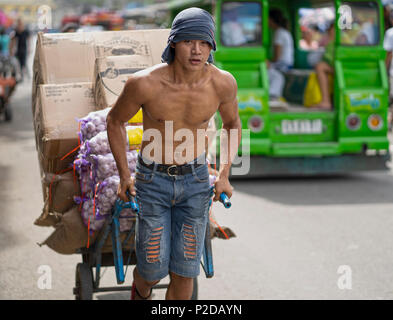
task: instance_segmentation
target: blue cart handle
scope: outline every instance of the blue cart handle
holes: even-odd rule
[[[226,208],[230,208],[231,206],[231,202],[229,198],[225,192],[222,192],[220,195],[220,201],[224,206]]]
[[[125,208],[131,208],[135,213],[139,213],[139,206],[134,196],[131,195],[127,189],[126,194],[130,201],[129,202],[125,202],[118,198],[116,201],[116,204],[121,210]]]
[[[231,202],[229,198],[225,192],[222,192],[220,195],[219,200],[224,206],[226,208],[230,208],[231,206]],[[215,189],[214,186],[210,186],[211,196],[215,193]],[[213,204],[212,203],[212,200],[211,198],[209,205]]]
[[[139,213],[140,209],[139,211],[139,206],[134,196],[131,195],[127,189],[126,194],[130,200],[130,203],[129,201],[132,210],[136,213]]]
[[[127,191],[126,193],[129,199],[130,199],[131,209],[133,211],[136,213],[139,213],[139,205],[134,196],[133,196]]]

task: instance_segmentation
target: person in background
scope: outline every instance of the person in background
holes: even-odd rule
[[[9,51],[10,45],[10,38],[8,34],[6,32],[5,28],[1,26],[0,29],[0,52],[2,56],[8,57],[10,53],[10,49]]]
[[[223,16],[222,31],[222,41],[225,46],[239,46],[247,44],[247,39],[243,33],[243,29],[241,25],[238,20],[238,17],[236,9],[232,9],[234,10],[229,10],[224,12]]]
[[[274,33],[273,40],[273,56],[270,62],[268,60],[268,73],[270,86],[269,91],[270,99],[273,100],[279,99],[282,95],[284,87],[285,81],[284,73],[293,66],[294,60],[294,48],[292,35],[287,29],[287,21],[283,16],[281,11],[277,9],[271,9],[269,12],[269,27],[273,29]]]
[[[314,50],[318,49],[319,46],[317,41],[313,40],[313,30],[307,27],[302,27],[302,38],[299,42],[300,48],[304,50]]]
[[[325,52],[322,57],[322,61],[319,62],[315,67],[316,72],[321,92],[322,98],[321,102],[318,104],[311,107],[329,110],[332,108],[332,103],[330,98],[329,89],[329,75],[333,74],[334,70],[334,45],[335,33],[334,22],[332,22],[327,30],[328,34],[328,42],[325,48]]]
[[[21,18],[19,18],[13,35],[11,41],[11,47],[10,54],[15,55],[20,64],[20,68],[22,73],[22,80],[23,78],[23,74],[26,73],[29,75],[26,66],[26,61],[28,53],[30,52],[29,43],[30,32],[25,26]]]
[[[11,74],[18,83],[20,79],[20,70],[18,61],[14,57],[10,56],[10,48],[11,42],[10,37],[6,31],[5,27],[0,26],[0,56],[2,59],[2,64],[9,64],[13,67]],[[16,85],[7,85],[8,89],[7,91],[3,90],[4,91],[2,95],[3,103],[7,104],[15,89]]]
[[[393,23],[392,14],[393,14],[392,7],[391,5],[388,5],[384,7],[385,17],[385,30],[383,46],[386,51],[387,51],[386,60],[385,59],[386,68],[389,80],[392,73],[391,67],[392,65],[392,61],[393,53],[392,55],[393,49],[393,26],[392,28]]]
[[[392,11],[393,7],[392,0],[382,0],[382,3],[384,7],[384,23],[385,21],[384,30],[385,32],[389,29],[393,27]]]
[[[392,85],[393,81],[392,82],[393,68],[392,66],[393,50],[393,5],[388,3],[385,4],[383,0],[384,5],[385,31],[383,45],[384,48],[387,52],[385,62],[388,79],[389,97],[389,111],[388,115],[389,129],[393,127],[392,105],[393,95]]]
[[[358,45],[376,45],[379,39],[378,40],[378,35],[379,33],[377,25],[373,19],[369,19],[368,21],[364,21],[361,26],[361,29],[358,34],[355,40],[355,44]]]

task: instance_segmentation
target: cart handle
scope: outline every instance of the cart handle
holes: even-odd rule
[[[219,201],[225,206],[223,207],[227,208],[227,209],[231,207],[231,202],[229,198],[225,192],[223,192],[220,194]],[[215,187],[213,186],[210,187],[211,195],[212,196],[215,192]],[[211,198],[209,205],[211,205],[212,204],[212,200]]]
[[[116,201],[116,205],[120,211],[125,208],[131,208],[135,213],[139,213],[140,209],[139,210],[139,205],[136,200],[135,197],[130,194],[129,191],[126,191],[126,195],[127,195],[130,201],[129,202],[125,202],[119,198]]]
[[[220,198],[219,201],[223,204],[226,209],[227,207],[227,209],[231,207],[231,202],[229,198],[225,192],[223,192],[220,194]]]

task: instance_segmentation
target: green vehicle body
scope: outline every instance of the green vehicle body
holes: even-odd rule
[[[380,1],[366,1],[362,0],[350,1],[305,1],[287,0],[261,1],[241,0],[232,1],[218,0],[213,4],[201,2],[188,5],[202,8],[209,11],[215,16],[217,49],[213,56],[216,66],[231,73],[237,81],[239,113],[243,129],[248,129],[253,118],[258,117],[262,120],[261,130],[250,130],[250,140],[242,139],[239,155],[249,147],[251,162],[250,175],[328,174],[362,170],[387,170],[386,163],[390,160],[387,117],[388,105],[388,79],[385,64],[386,53],[383,48],[384,22],[383,8]],[[306,63],[305,52],[298,47],[300,37],[299,16],[299,9],[316,7],[327,4],[334,6],[336,35],[334,45],[333,106],[332,111],[322,111],[303,107],[298,110],[282,111],[273,111],[269,104],[269,85],[267,61],[271,55],[271,31],[268,26],[268,16],[269,8],[280,8],[289,22],[289,29],[294,39],[295,69],[311,69]],[[221,43],[221,7],[227,2],[258,2],[261,7],[261,44],[256,46],[228,47]],[[344,31],[339,29],[340,17],[340,5],[369,3],[373,2],[377,11],[379,38],[374,45],[344,45],[341,40]],[[371,130],[368,124],[371,115],[377,115],[383,121],[377,129]],[[360,119],[360,125],[354,130],[348,127],[349,116],[354,115]],[[173,17],[185,7],[179,7],[172,11]],[[217,127],[221,129],[221,122],[218,114],[216,122]]]

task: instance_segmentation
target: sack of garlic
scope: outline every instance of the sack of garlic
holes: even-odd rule
[[[106,178],[112,176],[118,176],[118,171],[116,163],[112,153],[110,153],[103,155],[90,155],[91,160],[92,170],[95,183],[102,182]],[[137,156],[137,151],[133,150],[131,151],[127,151],[126,156],[127,156],[128,166],[131,173],[135,171]]]
[[[110,107],[105,109],[97,111],[91,112],[84,118],[79,119],[80,125],[80,131],[79,135],[81,142],[91,139],[99,133],[106,130],[106,119],[109,112],[111,109]]]

